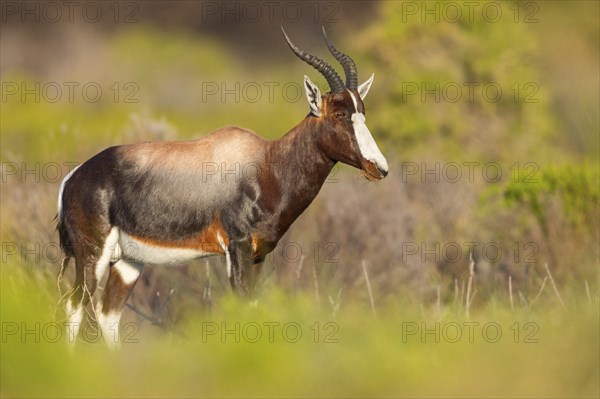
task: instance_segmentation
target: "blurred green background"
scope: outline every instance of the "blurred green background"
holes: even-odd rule
[[[1,229],[2,241],[1,298],[2,337],[0,391],[3,397],[164,396],[260,397],[271,396],[599,397],[600,393],[599,338],[599,64],[599,3],[595,1],[499,2],[363,1],[291,2],[140,1],[130,2],[6,2],[1,3],[0,45]],[[335,64],[319,34],[323,23],[337,47],[356,59],[361,83],[375,72],[375,82],[365,102],[369,127],[390,164],[390,175],[382,182],[368,183],[350,166],[336,168],[313,204],[292,227],[267,262],[258,307],[252,307],[231,297],[222,259],[212,258],[172,268],[146,267],[123,317],[134,329],[135,340],[116,353],[107,353],[102,345],[82,342],[71,356],[63,340],[48,339],[49,329],[64,316],[57,311],[56,277],[60,261],[53,221],[59,184],[71,165],[81,163],[107,146],[149,140],[194,139],[224,125],[239,125],[274,140],[294,127],[309,112],[300,84],[305,73],[326,92],[325,80],[291,54],[280,33],[280,24],[300,47]],[[295,344],[283,339],[235,342],[231,337],[204,340],[206,326],[298,322],[304,337]],[[499,323],[503,338],[493,344],[477,331],[473,343],[464,337],[456,343],[440,332],[442,327],[458,323],[466,335],[466,323]],[[337,343],[314,342],[313,324],[335,323]],[[437,325],[440,339],[419,333]],[[415,324],[420,332],[405,339],[405,329]],[[475,259],[474,277],[469,278],[469,252]],[[63,292],[73,277],[70,269],[62,285]],[[533,343],[523,339],[536,326]]]

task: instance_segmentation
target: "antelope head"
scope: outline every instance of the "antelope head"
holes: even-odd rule
[[[374,74],[362,84],[358,86],[357,69],[355,62],[347,55],[337,50],[329,39],[323,26],[323,35],[330,52],[342,66],[346,77],[345,84],[335,70],[323,60],[304,51],[296,46],[290,39],[282,27],[282,31],[289,46],[296,56],[313,67],[323,75],[328,83],[331,91],[322,95],[318,87],[305,75],[304,80],[304,86],[310,109],[309,118],[314,118],[314,122],[320,124],[321,128],[317,140],[321,148],[331,160],[342,162],[362,170],[367,180],[380,180],[388,174],[388,165],[366,124],[365,109],[363,101],[367,94],[373,82]]]

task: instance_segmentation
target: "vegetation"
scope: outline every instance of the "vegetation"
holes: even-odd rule
[[[159,329],[139,319],[125,321],[124,336],[126,341],[117,353],[107,353],[103,345],[80,343],[73,355],[68,352],[63,338],[56,342],[58,330],[53,318],[55,296],[50,284],[24,272],[19,264],[5,267],[2,281],[3,347],[1,360],[3,397],[86,397],[93,396],[122,397],[243,396],[248,397],[291,396],[333,396],[356,397],[380,396],[519,397],[523,396],[592,397],[597,395],[598,347],[597,303],[583,298],[577,304],[570,302],[568,313],[556,306],[548,289],[539,303],[527,308],[518,307],[513,313],[502,304],[489,304],[467,320],[460,304],[451,302],[421,309],[410,302],[376,303],[377,317],[363,304],[345,295],[337,312],[325,301],[318,307],[306,291],[293,295],[273,287],[262,295],[257,308],[230,298],[223,301],[209,315],[189,314],[179,328]],[[83,328],[90,340],[97,341],[91,328]],[[14,325],[6,320],[19,320]]]

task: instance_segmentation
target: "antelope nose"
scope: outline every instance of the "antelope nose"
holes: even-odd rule
[[[383,177],[386,177],[388,174],[388,170],[386,169],[384,169],[379,166],[377,166],[378,171],[380,172]]]

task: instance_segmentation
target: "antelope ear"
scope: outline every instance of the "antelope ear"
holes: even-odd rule
[[[364,100],[373,82],[374,77],[373,73],[370,78],[367,81],[360,85],[357,89],[360,96],[361,100]]]
[[[316,116],[321,116],[322,101],[321,94],[319,89],[305,74],[304,79],[304,84],[307,98],[312,114]]]

